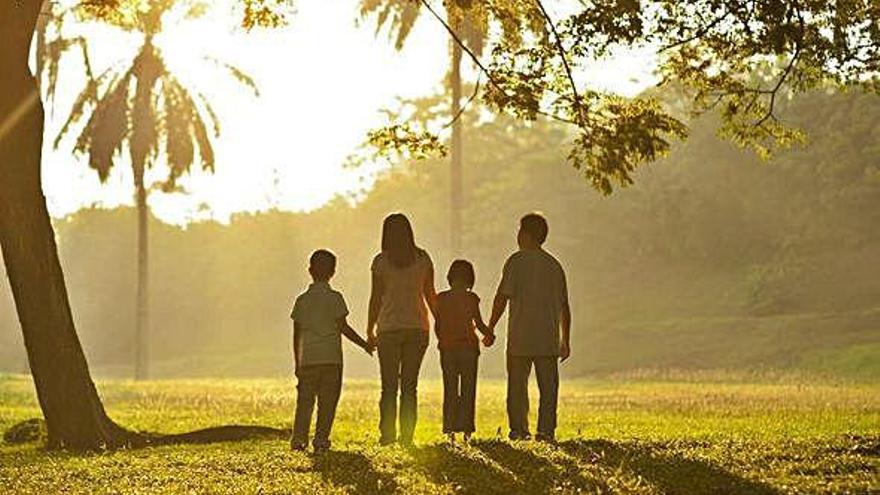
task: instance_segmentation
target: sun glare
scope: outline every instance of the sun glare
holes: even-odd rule
[[[154,214],[164,221],[179,224],[208,219],[224,222],[237,212],[255,212],[269,209],[304,210],[318,207],[334,197],[369,188],[376,172],[387,165],[378,161],[356,171],[344,168],[345,159],[362,143],[368,130],[386,124],[380,109],[394,106],[397,97],[428,95],[440,90],[447,64],[447,40],[441,25],[420,19],[403,51],[398,53],[381,33],[377,39],[371,26],[356,26],[357,0],[339,0],[331,2],[301,2],[292,23],[284,29],[243,32],[229,9],[213,8],[193,20],[178,8],[163,16],[163,30],[155,40],[169,69],[186,87],[203,94],[216,111],[222,134],[214,143],[217,169],[213,175],[197,170],[178,182],[187,194],[152,193],[149,201]],[[90,204],[110,207],[132,203],[132,182],[129,161],[124,152],[107,183],[101,185],[83,157],[71,157],[72,139],[65,140],[57,150],[51,146],[83,82],[81,60],[74,56],[63,62],[57,101],[48,111],[44,182],[52,215],[63,216]],[[97,73],[113,64],[130,62],[143,38],[138,33],[124,33],[110,27],[94,23],[69,27],[89,40],[89,50]],[[583,73],[584,80],[606,89],[632,94],[650,77],[650,64],[645,64],[645,54],[627,54],[616,62],[601,64]],[[160,182],[166,174],[161,157],[147,179]],[[260,96],[238,80],[230,67],[253,80]]]

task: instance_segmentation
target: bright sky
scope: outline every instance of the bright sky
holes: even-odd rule
[[[283,29],[248,33],[235,29],[235,22],[222,11],[198,20],[165,26],[165,32],[157,41],[169,65],[188,86],[204,93],[216,108],[222,127],[221,137],[215,141],[216,174],[197,172],[179,182],[189,194],[152,194],[149,201],[155,215],[167,222],[181,224],[200,219],[227,221],[234,212],[270,209],[301,210],[316,208],[337,195],[369,188],[374,174],[386,165],[378,163],[360,170],[343,169],[344,161],[364,139],[368,130],[387,122],[378,110],[394,106],[395,98],[428,95],[440,90],[447,63],[447,37],[441,25],[423,14],[403,51],[396,52],[384,33],[376,38],[372,22],[356,27],[357,0],[300,0],[291,25]],[[57,151],[51,146],[83,81],[79,57],[71,57],[61,68],[59,96],[54,107],[47,107],[46,146],[44,153],[44,186],[52,215],[60,217],[92,204],[110,207],[133,203],[130,163],[124,155],[107,183],[101,184],[85,159],[72,156],[73,139],[66,139]],[[653,78],[650,52],[623,53],[613,60],[590,67],[584,77],[593,84],[625,94],[634,94]],[[93,25],[78,29],[91,40],[90,47],[97,73],[117,59],[128,63],[141,39]],[[208,55],[237,66],[256,80],[262,95],[255,97],[226,73],[202,58]],[[159,169],[152,176],[158,180],[165,176]]]

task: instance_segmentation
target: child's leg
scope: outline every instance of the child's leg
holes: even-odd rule
[[[315,434],[313,444],[316,449],[330,448],[330,435],[338,402],[340,397],[342,384],[342,365],[328,365],[321,366],[320,375],[320,382],[318,387],[317,404],[317,417]]]
[[[308,443],[308,435],[316,397],[317,374],[314,366],[303,366],[297,373],[298,382],[297,387],[297,397],[291,445],[296,448],[304,448]]]
[[[455,431],[455,416],[458,400],[458,380],[453,351],[441,350],[441,367],[443,379],[443,433],[451,433]]]
[[[468,433],[473,433],[475,430],[475,410],[476,388],[478,365],[478,351],[472,350],[462,351],[460,359],[461,381],[461,387],[459,409],[457,415],[458,422],[457,431]]]

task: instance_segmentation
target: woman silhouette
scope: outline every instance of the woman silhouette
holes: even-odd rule
[[[369,341],[378,347],[381,381],[380,418],[380,444],[385,445],[398,441],[404,445],[411,445],[417,418],[417,385],[421,363],[428,345],[429,326],[428,311],[433,313],[436,296],[433,265],[430,256],[415,244],[412,226],[406,216],[398,213],[387,216],[383,223],[381,251],[372,262],[372,286],[369,306],[367,334]],[[400,394],[399,415],[399,439],[397,436],[398,390]]]

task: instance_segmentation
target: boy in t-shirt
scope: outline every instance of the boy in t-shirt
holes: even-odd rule
[[[304,293],[297,297],[291,316],[294,323],[293,342],[296,375],[298,380],[296,409],[292,435],[290,443],[293,450],[306,450],[312,414],[317,399],[317,418],[313,446],[316,452],[328,450],[331,444],[329,438],[342,385],[342,361],[341,334],[372,355],[374,349],[347,324],[348,309],[341,293],[332,289],[329,282],[335,273],[336,256],[327,250],[317,250],[310,257],[309,271],[314,281]]]
[[[479,305],[480,299],[472,290],[475,280],[474,268],[470,262],[463,260],[456,260],[451,264],[447,277],[451,289],[437,295],[435,332],[438,338],[438,346],[441,356],[441,365],[443,376],[443,430],[452,444],[455,440],[455,433],[462,432],[464,442],[468,443],[475,429],[475,408],[476,386],[479,351],[479,340],[474,329],[478,329],[483,335],[483,342],[488,348],[494,341],[494,337],[482,318]]]

